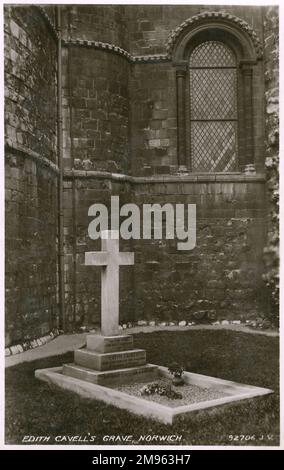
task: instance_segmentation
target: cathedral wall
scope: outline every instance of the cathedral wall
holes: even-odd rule
[[[263,267],[262,254],[266,233],[265,218],[266,202],[263,150],[263,106],[264,101],[262,67],[260,62],[254,72],[255,126],[254,130],[255,158],[258,174],[254,176],[184,176],[184,180],[175,174],[177,167],[177,127],[176,72],[171,62],[154,56],[165,55],[169,33],[186,19],[203,11],[204,7],[184,6],[125,6],[129,30],[128,37],[124,25],[116,14],[117,21],[103,31],[96,27],[93,11],[86,7],[77,8],[69,15],[64,34],[69,44],[64,53],[65,72],[65,155],[66,177],[65,186],[66,278],[66,294],[69,323],[79,325],[97,324],[99,320],[100,304],[100,268],[84,267],[84,251],[91,249],[100,249],[100,243],[88,239],[87,228],[91,219],[87,214],[89,205],[102,202],[110,209],[110,195],[119,195],[121,204],[134,201],[140,208],[146,203],[196,204],[197,216],[197,247],[191,251],[178,251],[175,240],[135,240],[130,243],[120,240],[121,249],[133,249],[135,253],[135,267],[121,267],[121,321],[151,320],[160,321],[205,321],[217,319],[240,319],[254,317],[266,306],[262,277]],[[262,40],[263,33],[261,9],[232,7],[225,10],[249,22]],[[126,49],[130,53],[128,57],[113,49],[105,51],[94,42],[99,41]],[[151,61],[138,58],[153,55]],[[118,183],[115,173],[122,173]],[[79,39],[91,42],[80,45]],[[106,172],[98,177],[95,171]]]
[[[143,320],[162,322],[232,320],[254,318],[265,313],[267,302],[263,279],[263,248],[266,243],[267,219],[265,169],[264,165],[265,107],[264,61],[259,60],[254,68],[252,105],[254,114],[253,136],[255,172],[231,175],[221,174],[199,175],[178,171],[178,143],[176,69],[168,56],[166,47],[171,32],[187,19],[206,10],[223,11],[224,7],[145,5],[69,5],[62,7],[63,124],[64,202],[64,280],[66,323],[69,332],[81,326],[97,326],[100,318],[100,268],[84,266],[84,252],[100,249],[100,241],[89,240],[87,229],[91,220],[87,211],[93,203],[103,203],[110,210],[111,196],[120,196],[120,204],[135,202],[142,212],[143,204],[196,204],[197,218],[197,244],[193,251],[178,251],[175,240],[120,240],[120,250],[135,251],[135,266],[120,268],[120,310],[122,323]],[[7,322],[8,342],[14,342],[21,336],[40,335],[40,329],[45,331],[57,322],[56,277],[56,229],[57,225],[56,200],[56,104],[55,100],[56,44],[46,23],[36,8],[6,8],[7,156],[7,209],[9,216],[7,227]],[[257,34],[261,44],[269,42],[270,28],[264,28],[265,10],[259,7],[226,6],[226,12],[245,20]],[[19,60],[18,53],[25,51],[24,60]],[[38,65],[33,68],[31,60],[36,60]]]
[[[56,160],[56,43],[40,11],[35,7],[19,7],[5,6],[5,118],[5,136],[6,152],[5,165],[6,187],[6,286],[6,345],[43,336],[58,325],[57,272],[57,179],[58,175]]]

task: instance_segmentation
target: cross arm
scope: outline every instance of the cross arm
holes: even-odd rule
[[[120,252],[119,255],[119,264],[122,265],[133,265],[134,263],[134,253],[132,252]]]
[[[109,260],[109,253],[108,253],[104,251],[100,252],[86,252],[85,255],[85,265],[105,266],[108,264]]]

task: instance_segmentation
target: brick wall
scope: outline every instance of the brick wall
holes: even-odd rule
[[[56,44],[40,12],[34,7],[6,7],[5,6],[5,119],[6,158],[5,163],[6,187],[6,339],[7,345],[43,335],[57,325],[57,262],[56,245],[57,223],[57,192],[56,155],[56,85],[55,81],[56,65]]]

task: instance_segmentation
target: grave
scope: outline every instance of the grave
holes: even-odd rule
[[[119,266],[134,265],[134,253],[126,252],[119,252],[119,232],[111,230],[101,232],[102,246],[102,252],[85,252],[85,265],[90,266],[102,266],[101,287],[101,334],[88,334],[86,338],[86,348],[74,350],[74,363],[65,364],[61,367],[50,368],[35,371],[35,376],[40,379],[77,393],[84,397],[101,400],[105,402],[143,416],[157,419],[165,423],[171,423],[179,416],[194,412],[227,405],[242,400],[269,394],[272,390],[237,383],[203,375],[185,372],[184,377],[186,384],[198,387],[220,391],[220,397],[175,407],[153,402],[139,396],[135,396],[115,388],[126,384],[152,382],[169,376],[167,368],[146,363],[146,351],[142,349],[134,349],[133,344],[133,336],[126,334],[119,334]]]

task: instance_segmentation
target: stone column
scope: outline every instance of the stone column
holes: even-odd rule
[[[186,72],[186,68],[184,66],[177,68],[176,73],[177,99],[177,125],[178,147],[178,165],[182,168],[186,168],[187,164],[186,159],[186,121],[185,108],[186,110],[185,102]]]
[[[242,64],[241,68],[243,80],[243,91],[244,113],[244,126],[245,144],[244,148],[245,154],[243,171],[246,173],[255,173],[254,160],[254,153],[253,130],[253,69],[251,64]]]

